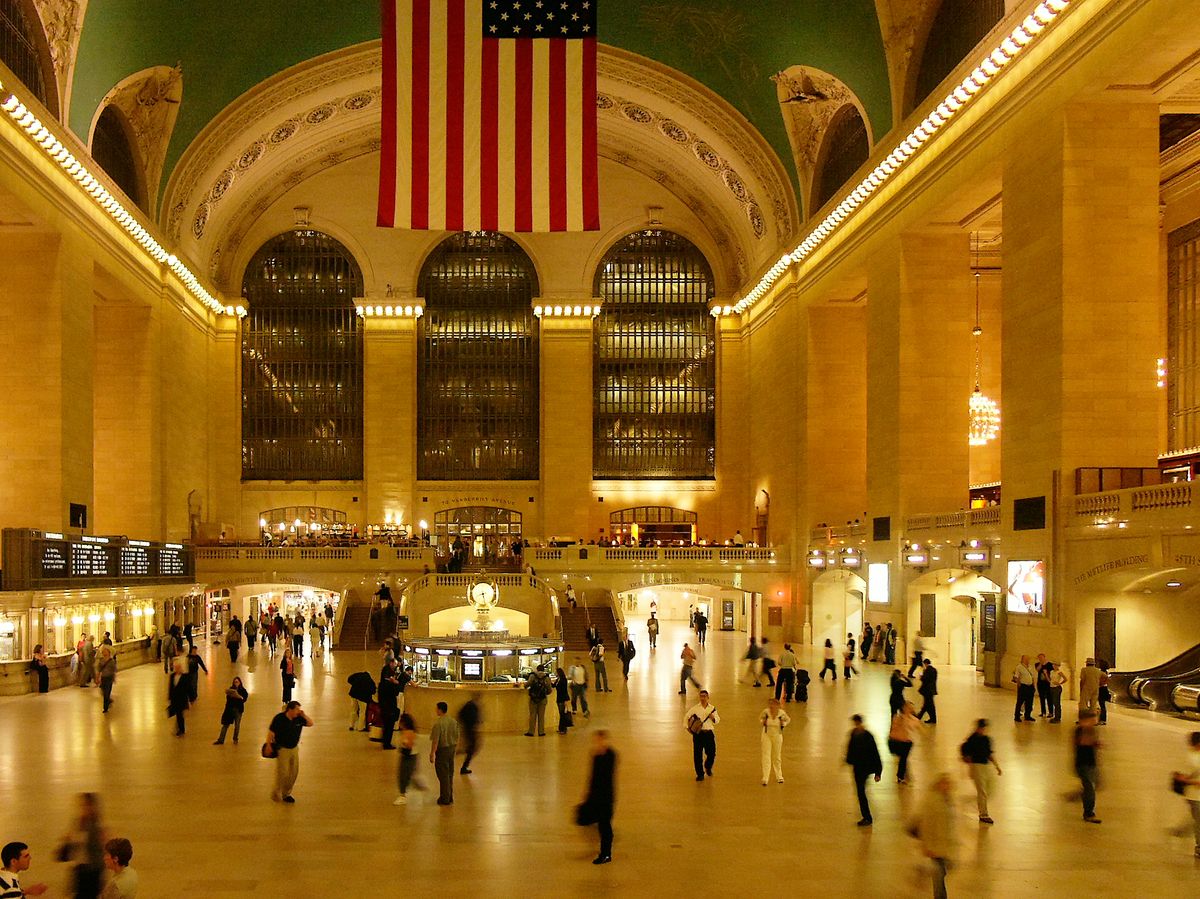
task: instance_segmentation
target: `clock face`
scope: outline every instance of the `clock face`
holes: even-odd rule
[[[489,606],[493,604],[494,598],[494,591],[491,585],[486,583],[478,583],[472,588],[471,597],[474,604],[481,606]]]

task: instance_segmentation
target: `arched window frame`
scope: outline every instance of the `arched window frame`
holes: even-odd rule
[[[136,206],[147,212],[147,191],[144,162],[133,138],[133,133],[125,113],[115,105],[107,104],[96,117],[91,139],[91,155],[113,183],[123,191]],[[123,152],[128,155],[129,169],[127,173],[110,170],[111,166],[106,164],[104,158],[109,150],[116,152]],[[98,142],[119,138],[123,144],[108,146]],[[111,123],[111,133],[103,127],[107,116]],[[132,182],[126,181],[126,175],[131,178]]]
[[[358,481],[363,477],[363,347],[363,324],[353,301],[364,294],[362,270],[352,253],[333,236],[309,228],[283,232],[264,242],[247,264],[242,284],[249,315],[242,323],[242,480],[301,480]],[[308,286],[292,273],[296,270],[313,272]],[[277,299],[268,294],[267,282],[279,283]],[[252,283],[257,267],[263,270],[261,278]]]
[[[593,376],[593,477],[598,480],[675,479],[709,479],[715,477],[716,387],[716,326],[708,305],[715,293],[712,267],[700,249],[682,235],[663,229],[649,229],[625,235],[610,248],[596,269],[593,292],[605,304],[594,325]],[[657,257],[665,277],[648,278],[640,289],[634,280],[621,276],[619,266],[635,272]],[[663,302],[675,289],[690,287],[693,293],[679,302]],[[651,253],[655,240],[667,250]]]
[[[834,113],[825,132],[814,170],[811,193],[810,212],[814,213],[839,192],[849,181],[854,172],[869,158],[871,149],[871,135],[866,119],[859,108],[852,103],[846,103]],[[850,142],[861,135],[861,142]]]
[[[0,56],[0,60],[9,68],[31,94],[56,118],[60,115],[57,80],[49,47],[40,16],[32,0],[0,0],[0,52],[9,49]],[[24,44],[27,52],[23,60],[9,55],[19,44]],[[15,12],[24,28],[20,29],[15,18],[5,14]],[[11,35],[5,25],[5,20],[13,24]],[[6,49],[5,38],[10,38],[11,44]]]
[[[523,247],[510,237],[494,232],[459,232],[436,246],[421,266],[417,290],[425,305],[418,331],[417,394],[417,477],[427,481],[536,480],[540,477],[539,436],[540,372],[538,324],[533,314],[533,299],[541,294],[536,265]]]

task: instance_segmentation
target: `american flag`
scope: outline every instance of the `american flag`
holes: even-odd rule
[[[383,111],[378,224],[387,227],[434,230],[492,230],[514,232],[586,231],[599,229],[596,120],[596,0],[383,0]]]

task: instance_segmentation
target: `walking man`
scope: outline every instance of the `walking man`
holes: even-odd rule
[[[924,658],[925,642],[922,634],[919,631],[914,638],[914,646],[911,664],[906,676],[911,678],[915,672],[921,669]]]
[[[988,722],[984,719],[979,719],[975,729],[960,747],[960,755],[968,767],[969,775],[976,788],[979,822],[992,825],[995,821],[990,817],[987,802],[991,786],[991,771],[993,767],[997,776],[1003,774],[994,757],[991,741],[986,732]]]
[[[699,702],[688,710],[685,716],[685,725],[692,735],[693,749],[693,758],[697,781],[703,781],[705,774],[712,777],[716,750],[715,735],[715,726],[721,721],[715,706],[710,705],[708,691],[701,689],[699,695]]]
[[[695,617],[695,622],[698,645],[702,647],[706,645],[706,639],[708,624],[708,618],[706,614],[698,610]]]
[[[649,645],[652,650],[656,648],[656,644],[660,626],[656,614],[652,612],[647,622],[647,628]]]
[[[795,682],[795,671],[798,663],[795,655],[789,643],[785,643],[778,660],[778,666],[779,670],[776,681],[775,697],[778,701],[782,696],[787,703],[792,701]]]
[[[956,826],[957,814],[954,806],[952,781],[949,774],[943,773],[938,776],[909,825],[908,832],[919,840],[923,851],[933,864],[933,899],[947,899],[945,880],[948,871],[955,861],[958,845]]]
[[[529,722],[525,736],[530,737],[534,736],[535,722],[538,736],[544,736],[545,711],[548,698],[554,690],[545,671],[545,665],[539,664],[534,673],[530,675],[526,687],[529,700]]]
[[[615,778],[616,754],[610,745],[608,731],[600,729],[593,733],[591,778],[587,795],[577,812],[577,819],[581,825],[596,823],[599,829],[600,845],[598,856],[592,861],[595,866],[612,862],[613,833],[611,823],[615,802]]]
[[[598,638],[596,643],[592,648],[590,654],[591,660],[593,661],[597,692],[611,692],[607,676],[605,660],[605,648],[602,639]]]
[[[585,717],[590,717],[586,695],[588,684],[586,667],[577,661],[569,670],[571,704],[573,713],[579,711],[579,705],[583,706],[582,711]]]
[[[382,724],[381,742],[383,750],[391,750],[395,748],[392,741],[395,727],[399,717],[398,699],[399,693],[399,672],[398,664],[394,658],[389,658],[381,671],[378,692],[378,699]]]
[[[623,679],[628,682],[630,665],[636,654],[636,649],[634,643],[627,633],[625,639],[619,642],[618,647],[618,656],[622,664]]]
[[[686,642],[680,655],[681,661],[680,686],[679,695],[686,695],[686,685],[689,681],[698,689],[702,688],[698,681],[694,678],[692,673],[696,660],[696,654]]]
[[[445,702],[438,702],[436,708],[437,717],[431,729],[430,740],[430,761],[434,766],[440,787],[440,794],[436,804],[445,806],[453,803],[453,788],[454,762],[457,744],[459,739],[459,725],[455,720],[447,715],[448,707]]]
[[[1097,666],[1094,658],[1087,658],[1085,666],[1080,672],[1079,705],[1080,717],[1082,721],[1082,712],[1087,711],[1099,712],[1099,697],[1102,673]]]
[[[1074,734],[1074,761],[1076,773],[1081,783],[1083,810],[1083,820],[1088,823],[1100,824],[1101,820],[1095,814],[1096,789],[1098,782],[1098,756],[1100,742],[1096,725],[1098,717],[1096,711],[1086,710],[1080,712],[1080,719]]]
[[[270,724],[266,742],[273,749],[276,760],[276,772],[274,789],[272,793],[272,800],[288,803],[295,803],[292,792],[299,770],[299,742],[304,728],[313,726],[313,720],[302,710],[300,701],[290,701],[284,710],[274,716]]]
[[[112,703],[112,692],[117,672],[117,662],[115,653],[111,645],[102,645],[98,651],[97,678],[102,693],[102,711],[106,714]]]
[[[458,713],[458,718],[464,745],[464,758],[459,770],[460,774],[465,775],[473,772],[469,765],[477,752],[480,744],[479,727],[482,721],[482,715],[478,701],[481,697],[481,693],[474,693],[470,699],[462,706]]]
[[[1017,687],[1016,703],[1014,709],[1014,721],[1018,722],[1022,721],[1022,710],[1024,713],[1024,721],[1033,721],[1033,703],[1036,689],[1037,675],[1029,663],[1030,661],[1028,655],[1022,655],[1012,677],[1012,681]]]
[[[918,691],[924,700],[916,719],[921,720],[927,713],[929,716],[929,724],[937,724],[937,715],[935,698],[938,692],[937,687],[938,671],[927,658],[922,663],[924,669],[921,678],[921,683]]]
[[[856,826],[863,827],[871,826],[873,821],[866,791],[867,780],[873,775],[875,782],[880,782],[882,771],[882,762],[874,736],[865,728],[862,716],[855,713],[851,720],[853,725],[849,737],[845,762],[852,767],[861,816]]]

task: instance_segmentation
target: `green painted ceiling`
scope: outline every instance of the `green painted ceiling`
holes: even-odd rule
[[[373,0],[111,0],[93,0],[88,4],[75,71],[70,125],[85,141],[95,111],[106,93],[126,76],[152,65],[183,65],[183,98],[164,172],[164,181],[183,152],[204,126],[239,95],[282,69],[327,52],[379,37],[379,4]],[[695,4],[662,0],[599,0],[601,41],[650,57],[690,75],[724,97],[757,127],[792,171],[791,152],[770,75],[793,64],[810,65],[836,75],[849,85],[864,103],[876,136],[891,128],[890,96],[884,51],[873,0],[707,0]]]

